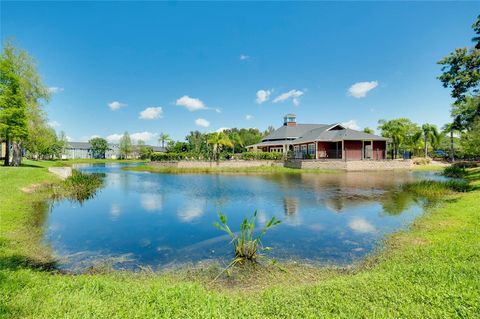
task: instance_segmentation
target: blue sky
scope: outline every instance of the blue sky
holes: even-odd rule
[[[1,39],[12,38],[35,58],[44,80],[54,93],[51,102],[45,107],[52,125],[77,141],[84,141],[95,135],[107,137],[114,142],[124,130],[155,145],[158,132],[166,132],[176,139],[182,139],[190,130],[213,131],[225,127],[254,127],[264,130],[268,125],[279,126],[285,113],[295,113],[299,123],[327,123],[346,122],[353,127],[376,127],[379,118],[407,117],[418,123],[427,122],[442,125],[449,120],[450,95],[437,79],[441,69],[435,62],[456,48],[469,45],[473,34],[470,27],[480,10],[480,2],[431,2],[265,3],[101,2],[1,2]]]

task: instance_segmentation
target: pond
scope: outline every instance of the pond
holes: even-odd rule
[[[421,179],[442,178],[432,173],[418,172],[360,172],[311,174],[265,174],[261,175],[203,174],[186,174],[182,175],[147,173],[121,170],[121,164],[78,165],[80,171],[105,173],[105,185],[95,197],[81,203],[66,200],[52,203],[45,225],[45,242],[51,246],[59,261],[60,268],[76,271],[81,271],[99,262],[107,262],[115,268],[137,269],[144,266],[159,269],[207,260],[229,260],[231,253],[228,236],[213,226],[219,212],[226,214],[232,230],[237,230],[242,219],[258,210],[258,223],[262,225],[273,216],[281,217],[282,223],[264,236],[263,244],[272,247],[267,256],[281,260],[292,259],[312,263],[335,265],[347,265],[364,257],[378,247],[387,234],[409,225],[423,211],[423,203],[398,190],[401,184]]]

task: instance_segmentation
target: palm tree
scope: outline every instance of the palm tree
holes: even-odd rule
[[[241,135],[235,132],[234,132],[230,134],[229,139],[231,140],[233,149],[233,154],[235,154],[235,145],[238,145],[243,148],[245,144]]]
[[[435,125],[429,124],[427,123],[422,125],[423,136],[424,140],[424,157],[426,158],[428,155],[428,142],[430,142],[432,146],[433,147],[438,144],[438,143],[440,136],[437,129]]]
[[[378,121],[379,125],[378,127],[381,131],[382,136],[391,138],[393,147],[392,152],[392,156],[393,160],[397,155],[398,149],[405,137],[405,132],[406,126],[405,124],[408,120],[401,118],[387,121],[382,119]]]
[[[233,143],[232,142],[226,134],[222,132],[218,132],[220,133],[214,133],[210,134],[207,140],[207,144],[212,144],[213,146],[213,151],[215,159],[218,160],[218,155],[220,147],[225,146],[229,147],[233,147]]]
[[[162,133],[159,134],[159,140],[158,138],[159,143],[161,143],[163,150],[165,147],[165,142],[167,142],[171,140],[170,136],[167,134],[162,132]]]
[[[454,133],[460,131],[460,126],[456,118],[452,123],[447,123],[449,124],[444,125],[443,130],[444,133],[450,135],[450,158],[451,162],[454,162],[455,161],[454,152]]]

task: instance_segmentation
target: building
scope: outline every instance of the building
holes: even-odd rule
[[[338,123],[334,124],[297,124],[295,114],[287,114],[284,118],[283,126],[274,131],[263,139],[260,143],[248,146],[246,147],[251,151],[278,152],[289,153],[290,157],[298,159],[337,160],[382,160],[386,158],[386,152],[388,139],[383,137],[347,128]]]
[[[93,158],[93,150],[91,144],[87,142],[68,142],[67,146],[63,155],[62,154],[62,159],[84,159]],[[116,159],[120,157],[119,146],[118,144],[114,144],[108,143],[109,148],[105,154],[105,158],[110,159]],[[165,149],[161,147],[145,145],[151,147],[154,152],[165,152]]]

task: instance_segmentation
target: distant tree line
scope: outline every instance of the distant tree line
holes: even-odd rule
[[[233,128],[231,129],[226,129],[220,132],[207,133],[203,133],[199,131],[192,131],[185,137],[184,141],[173,141],[166,134],[166,138],[161,133],[159,141],[163,144],[167,141],[166,150],[173,153],[189,153],[192,157],[200,159],[213,160],[227,159],[232,158],[235,154],[239,154],[247,151],[246,146],[260,142],[272,129],[263,132],[254,128]]]

